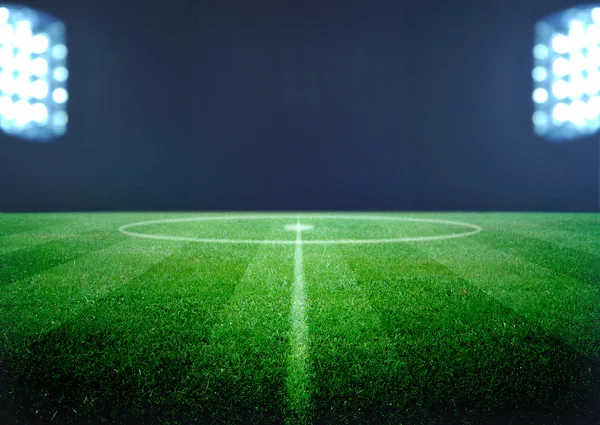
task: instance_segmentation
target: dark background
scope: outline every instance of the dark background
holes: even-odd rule
[[[519,210],[598,211],[598,137],[553,145],[535,136],[532,129],[531,72],[534,23],[549,14],[574,4],[564,0],[469,0],[443,1],[311,0],[301,1],[265,0],[252,1],[136,0],[32,0],[24,3],[55,14],[67,24],[69,51],[70,128],[67,136],[50,144],[31,143],[0,135],[0,211],[191,209],[268,209]]]

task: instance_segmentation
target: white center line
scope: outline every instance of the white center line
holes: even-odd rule
[[[296,227],[295,262],[295,273],[293,287],[291,311],[291,346],[287,384],[288,395],[290,404],[290,409],[293,415],[289,423],[308,423],[308,408],[310,401],[310,395],[308,377],[309,370],[308,353],[308,326],[306,321],[305,300],[302,241],[301,234],[306,228],[301,225],[299,218]]]

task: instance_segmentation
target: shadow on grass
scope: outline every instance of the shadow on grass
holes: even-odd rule
[[[345,379],[346,386],[333,396],[328,392],[337,376],[352,368],[345,359],[328,358],[324,364],[316,365],[317,386],[323,388],[314,394],[314,417],[317,424],[507,424],[564,424],[591,425],[600,423],[600,368],[598,363],[577,353],[563,342],[540,331],[540,335],[533,335],[523,340],[521,349],[500,340],[491,340],[486,343],[474,343],[456,349],[442,340],[430,346],[414,345],[407,349],[399,348],[396,358],[404,362],[402,366],[394,368],[390,363],[384,363],[387,356],[364,361],[361,367],[372,369],[366,373],[372,381],[355,381],[348,375]],[[473,362],[460,360],[460,351],[473,354]],[[548,348],[542,362],[537,351],[541,345]],[[522,364],[522,370],[511,365]]]
[[[123,241],[123,237],[119,234],[113,233],[103,234],[105,233],[90,232],[64,238],[60,238],[28,248],[26,248],[0,255],[0,285],[7,284],[44,272],[60,265],[116,244]]]
[[[0,409],[3,424],[56,423],[64,424],[101,423],[123,424],[138,423],[164,424],[191,423],[282,423],[284,412],[281,408],[284,403],[284,377],[273,376],[255,380],[250,370],[245,374],[220,373],[220,367],[231,370],[225,357],[220,357],[211,349],[209,332],[168,336],[153,344],[139,344],[131,333],[104,327],[79,328],[79,333],[73,325],[56,331],[29,345],[24,353],[0,353]]]
[[[600,423],[600,368],[598,359],[590,357],[482,291],[475,285],[441,264],[423,257],[418,251],[406,245],[400,253],[397,248],[389,256],[385,248],[374,248],[370,259],[363,250],[348,248],[343,251],[357,276],[357,284],[367,295],[370,303],[377,312],[384,335],[382,341],[373,341],[365,337],[365,344],[378,349],[366,349],[363,354],[356,354],[360,347],[346,345],[343,339],[333,343],[324,339],[319,343],[332,346],[320,363],[315,364],[316,390],[313,398],[315,423],[430,424],[567,424],[590,425]],[[354,376],[369,376],[368,380],[357,380]]]
[[[573,278],[585,283],[596,285],[600,284],[600,255],[594,255],[588,252],[572,248],[556,243],[533,237],[507,231],[507,232],[488,233],[481,243],[522,258],[530,262],[549,269],[559,274]]]

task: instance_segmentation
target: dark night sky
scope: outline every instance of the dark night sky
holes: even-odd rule
[[[531,76],[534,23],[544,16],[573,4],[563,0],[464,0],[429,2],[393,0],[252,1],[136,0],[32,0],[28,3],[61,17],[67,26],[70,55],[70,129],[67,136],[51,144],[37,144],[0,136],[0,211],[47,210],[237,209],[550,210],[596,211],[598,207],[598,137],[562,144],[550,144],[534,136],[532,128]]]

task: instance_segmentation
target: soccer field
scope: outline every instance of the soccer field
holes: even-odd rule
[[[0,423],[187,423],[334,424],[359,423],[394,424],[449,423],[597,423],[600,409],[600,214],[518,213],[251,213],[54,213],[50,214],[0,214]]]

